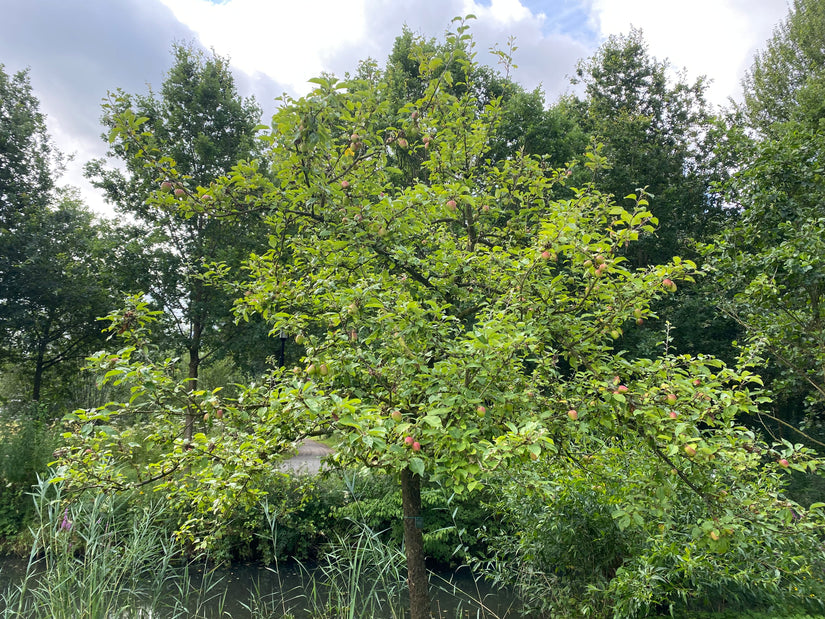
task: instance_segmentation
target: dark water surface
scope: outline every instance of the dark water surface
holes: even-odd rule
[[[171,612],[168,615],[216,618],[275,617],[291,615],[298,619],[348,616],[347,608],[339,608],[329,614],[318,615],[321,608],[330,600],[331,590],[323,585],[323,576],[318,567],[288,563],[279,565],[277,570],[257,564],[241,564],[226,568],[211,569],[196,565],[187,570],[189,598],[185,603],[189,613]],[[431,593],[433,616],[453,619],[459,617],[513,618],[519,616],[513,596],[505,592],[493,591],[487,583],[474,580],[468,569],[463,568],[453,572],[431,573]],[[21,582],[26,570],[26,560],[0,558],[0,592]],[[396,597],[391,604],[387,603],[371,614],[376,617],[403,617],[402,610],[406,605],[406,599]],[[175,598],[180,599],[179,588],[186,578],[169,582],[170,604]],[[168,616],[165,614],[145,613],[138,611],[136,616],[154,619]],[[363,617],[356,600],[353,617]],[[185,575],[182,569],[178,576]]]

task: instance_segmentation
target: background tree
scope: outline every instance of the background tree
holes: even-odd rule
[[[240,360],[246,360],[241,344],[255,339],[257,345],[247,347],[256,363],[245,367],[261,370],[267,349],[265,330],[257,326],[235,329],[230,311],[231,299],[220,286],[208,284],[203,276],[216,264],[238,265],[242,256],[267,245],[259,213],[229,221],[191,212],[183,214],[173,206],[185,196],[197,196],[197,189],[229,171],[239,161],[253,158],[257,152],[256,129],[261,112],[254,101],[239,97],[227,60],[214,55],[207,57],[192,47],[174,46],[174,62],[158,94],[130,95],[118,91],[104,106],[103,123],[110,128],[111,155],[123,161],[126,171],[106,169],[101,161],[90,163],[86,172],[120,211],[136,216],[142,225],[134,231],[147,241],[132,258],[140,266],[132,291],[145,290],[164,311],[172,341],[187,352],[190,388],[197,389],[200,366],[207,354],[227,355],[234,349]],[[137,146],[137,135],[115,131],[119,116],[128,111],[141,119],[139,131],[146,141]],[[152,201],[148,197],[163,183],[169,193],[167,202]],[[183,430],[190,439],[195,417],[188,416]]]
[[[718,136],[716,121],[705,98],[706,83],[702,77],[690,84],[681,74],[673,81],[669,76],[669,65],[650,56],[642,31],[633,29],[628,35],[610,37],[592,58],[578,64],[577,81],[583,84],[586,98],[580,103],[582,128],[605,145],[604,153],[611,165],[599,173],[595,186],[619,199],[636,188],[644,187],[651,195],[651,210],[660,223],[653,234],[645,235],[625,253],[636,267],[666,262],[674,255],[700,260],[696,242],[708,242],[724,225],[730,213],[723,206],[716,184],[725,178],[725,166],[712,149]],[[713,354],[732,361],[733,356],[730,344],[737,336],[736,324],[716,314],[701,281],[698,285],[680,288],[677,294],[654,307],[658,317],[625,341],[625,346],[635,354],[654,355],[666,321],[675,326],[671,334],[675,348],[684,352]]]
[[[810,0],[795,2],[786,20],[779,26],[764,51],[757,55],[745,84],[745,104],[729,130],[727,143],[739,159],[739,169],[727,185],[727,199],[740,208],[741,218],[720,237],[715,255],[721,307],[739,322],[752,346],[770,360],[771,387],[777,392],[775,414],[799,428],[805,419],[823,421],[825,412],[825,264],[822,260],[825,229],[821,160],[825,154],[822,97],[825,72],[821,46],[825,2]]]
[[[0,358],[7,381],[15,377],[22,378],[27,394],[6,391],[2,398],[40,401],[46,390],[51,404],[71,390],[71,386],[57,377],[77,370],[79,362],[103,341],[96,318],[110,312],[113,284],[105,257],[107,232],[82,205],[76,193],[69,190],[55,191],[55,179],[60,172],[61,157],[52,144],[37,99],[32,91],[27,71],[8,76],[0,65]],[[48,371],[55,380],[45,380]]]

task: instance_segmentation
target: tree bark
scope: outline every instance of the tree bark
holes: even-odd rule
[[[431,618],[428,584],[428,578],[425,565],[423,543],[423,531],[421,527],[421,481],[420,476],[405,468],[401,473],[402,505],[404,520],[404,540],[406,553],[410,604],[410,619],[427,619]]]
[[[200,343],[202,331],[202,324],[198,321],[194,322],[192,332],[193,336],[189,348],[188,380],[187,387],[190,393],[198,388],[198,382],[199,366],[201,361],[200,356]],[[183,436],[184,440],[191,440],[194,432],[195,412],[188,406],[186,415]]]

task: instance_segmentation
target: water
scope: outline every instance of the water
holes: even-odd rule
[[[202,565],[195,565],[186,572],[179,571],[175,580],[168,583],[168,591],[163,597],[170,606],[174,600],[182,600],[179,589],[184,588],[189,591],[189,597],[174,610],[158,613],[149,613],[138,609],[134,616],[155,619],[170,617],[240,618],[293,616],[297,619],[311,619],[317,617],[336,591],[322,585],[322,574],[318,567],[288,563],[279,565],[277,570],[257,564],[240,564],[227,568],[209,569]],[[476,582],[466,567],[456,571],[431,574],[431,592],[433,615],[447,619],[485,617],[489,618],[518,617],[513,596],[505,592],[493,591],[485,582]],[[6,558],[0,560],[0,591],[21,581],[26,569],[25,561]],[[397,595],[392,604],[385,602],[368,616],[389,618],[403,616],[406,600]],[[329,617],[349,616],[346,608],[339,608],[337,612],[323,615]],[[365,616],[356,612],[352,616]],[[356,601],[356,609],[362,602]]]

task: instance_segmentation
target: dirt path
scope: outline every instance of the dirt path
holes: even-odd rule
[[[333,450],[325,445],[316,441],[305,439],[298,447],[298,451],[296,455],[284,461],[279,468],[285,471],[291,471],[296,473],[311,474],[317,474],[321,469],[321,458],[333,452]]]

